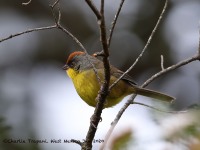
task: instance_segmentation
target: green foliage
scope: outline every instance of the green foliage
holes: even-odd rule
[[[121,149],[125,150],[128,150],[129,148],[130,141],[131,142],[133,141],[132,136],[132,131],[130,130],[123,132],[117,137],[115,137],[115,138],[112,142],[111,146],[111,150],[123,150]]]

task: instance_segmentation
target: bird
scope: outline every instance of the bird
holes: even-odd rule
[[[75,51],[70,54],[63,68],[71,79],[76,90],[78,94],[81,98],[84,101],[90,106],[95,107],[97,103],[96,98],[100,89],[101,85],[99,81],[99,79],[104,82],[104,66],[102,60],[99,59],[93,55],[90,55],[84,52],[80,51]],[[156,99],[167,102],[171,102],[176,99],[175,98],[166,94],[156,91],[145,88],[142,88],[138,86],[132,78],[132,77],[126,74],[127,75],[123,76],[121,80],[115,84],[109,92],[104,105],[104,108],[107,108],[112,107],[121,102],[123,98],[131,94],[137,94],[155,99]],[[108,84],[112,85],[124,72],[120,70],[112,65],[110,65],[110,83]]]

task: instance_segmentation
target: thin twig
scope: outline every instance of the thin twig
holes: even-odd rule
[[[87,52],[87,51],[83,45],[71,32],[66,29],[60,24],[61,18],[61,13],[59,5],[59,1],[61,0],[57,0],[51,5],[50,5],[54,19],[55,23],[56,23],[56,27],[65,33],[75,41],[81,48],[86,54]],[[58,18],[57,18],[54,10],[55,8],[56,5],[58,9]]]
[[[165,74],[180,67],[185,65],[189,63],[200,59],[200,55],[197,54],[189,58],[179,62],[179,63],[176,64],[166,68],[155,74],[143,83],[141,87],[145,87],[149,84],[154,80],[163,75],[164,74]]]
[[[73,39],[81,48],[87,55],[88,53],[87,51],[81,42],[70,32],[63,27],[60,23],[61,19],[61,13],[59,5],[59,0],[57,0],[54,4],[50,6],[52,9],[52,13],[54,17],[55,23],[56,21],[57,28],[64,32],[65,33]],[[99,85],[101,85],[101,80],[97,72],[97,70],[92,62],[88,59],[90,64],[92,65],[93,69],[98,80]],[[54,11],[54,8],[57,4],[58,6],[58,20],[57,18]]]
[[[61,25],[59,23],[59,26],[57,26],[58,28],[69,36],[80,46],[83,51],[87,53],[87,51],[80,41],[70,32]]]
[[[61,13],[59,3],[60,0],[57,0],[52,4],[50,6],[54,20],[57,26],[60,24],[61,17]],[[56,5],[58,9],[58,20],[57,18],[54,10],[55,8]]]
[[[37,28],[31,29],[21,32],[14,34],[2,39],[0,39],[0,43],[7,40],[12,38],[26,33],[30,33],[30,32],[43,30],[56,28],[59,29],[65,33],[69,36],[82,48],[84,52],[88,54],[87,51],[82,44],[73,34],[63,27],[60,23],[61,17],[61,13],[59,5],[59,0],[57,0],[51,5],[50,5],[52,12],[55,22],[55,25],[44,27]],[[72,139],[72,142],[76,143],[82,146],[82,142],[78,141],[79,140]],[[55,6],[57,6],[58,10],[58,18],[56,17],[55,10]],[[26,3],[21,3],[24,5],[28,5],[31,1],[31,0],[30,1]],[[93,67],[95,66],[92,63]],[[95,68],[94,69],[95,71]]]
[[[58,5],[58,18],[57,22],[60,23],[61,21],[61,12],[59,2]]]
[[[138,102],[134,102],[131,104],[136,104],[150,108],[160,112],[167,113],[177,114],[182,113],[186,113],[187,111],[188,110],[182,111],[170,111],[162,110],[158,108],[156,108],[152,106],[142,103]]]
[[[60,0],[57,0],[51,5],[50,6],[52,9],[58,4]]]
[[[134,68],[143,55],[150,43],[157,29],[164,14],[166,10],[168,4],[168,0],[166,0],[165,3],[164,7],[155,26],[153,30],[152,31],[151,35],[149,37],[147,42],[142,51],[135,61],[129,68],[129,69],[124,72],[110,87],[109,90],[111,90],[115,84],[116,84],[129,72]]]
[[[100,38],[102,45],[104,54],[104,58],[107,58],[109,55],[109,53],[107,39],[106,26],[105,22],[104,11],[104,0],[101,0],[101,8],[100,12],[102,16],[101,19],[100,23],[99,21],[100,25],[99,24],[100,28]]]
[[[32,0],[27,1],[29,2],[23,2],[22,5],[26,5],[30,4]]]
[[[125,0],[121,0],[121,2],[118,9],[113,21],[111,24],[110,34],[108,40],[108,47],[110,47],[112,37],[115,26],[118,18],[123,5]]]
[[[145,82],[141,87],[145,87],[146,86],[154,80],[163,75],[169,72],[170,71],[174,70],[193,61],[195,61],[200,59],[200,55],[196,54],[198,55],[194,55],[194,56],[180,62],[165,69],[161,71],[154,75]],[[116,125],[120,119],[122,115],[130,104],[134,103],[133,100],[135,99],[136,95],[137,94],[133,94],[130,99],[128,99],[124,106],[121,108],[111,125],[111,126],[106,135],[103,145],[101,146],[101,150],[103,150],[106,145],[106,144],[112,133]]]
[[[57,26],[55,25],[51,25],[53,26],[42,27],[31,29],[29,29],[25,31],[14,34],[12,34],[9,36],[5,38],[1,39],[0,38],[0,43],[4,41],[8,40],[14,37],[15,37],[28,33],[35,31],[38,31],[50,29],[57,28]]]
[[[164,58],[162,54],[161,57],[161,69],[164,70]]]
[[[61,11],[59,5],[59,0],[55,1],[57,2],[54,2],[54,4],[50,5],[54,19],[58,29],[59,29],[65,33],[73,39],[81,48],[87,55],[88,53],[87,51],[81,42],[70,32],[62,26],[60,22],[61,22]],[[87,59],[88,58],[89,62],[92,66],[96,76],[98,80],[99,85],[101,85],[101,80],[97,72],[97,70],[94,65],[89,59],[87,56],[86,54]],[[58,20],[55,13],[54,11],[56,5],[58,9]]]
[[[54,17],[54,19],[58,29],[59,29],[65,33],[73,39],[81,48],[87,55],[88,53],[87,51],[81,42],[70,32],[62,26],[60,22],[61,20],[61,13],[59,5],[59,0],[58,0],[53,4],[49,6],[52,8],[52,13]],[[99,85],[101,85],[101,81],[96,69],[93,63],[88,59],[90,64],[92,65],[93,69],[98,80]],[[55,14],[54,9],[57,4],[58,10],[58,20]]]
[[[54,5],[50,5],[50,6],[54,20],[55,23],[58,27],[59,22],[57,18],[56,14],[54,10],[54,7],[57,5],[52,6]]]
[[[58,5],[58,10],[59,14],[58,15],[58,20],[56,17],[54,10],[55,6],[59,4],[59,0],[57,0],[51,5],[50,6],[52,10],[52,12],[56,25],[55,25],[44,27],[37,28],[31,29],[21,32],[14,34],[2,39],[0,39],[0,43],[7,40],[20,35],[28,33],[35,31],[37,31],[49,29],[57,28],[64,32],[65,33],[69,36],[80,46],[83,51],[87,53],[87,50],[85,48],[77,38],[70,32],[66,29],[60,24],[61,14],[59,6]]]
[[[55,21],[57,25],[57,27],[63,31],[65,33],[71,37],[82,49],[87,55],[88,53],[87,51],[81,42],[70,32],[63,27],[60,23],[61,19],[61,13],[59,5],[59,0],[57,0],[57,3],[54,3],[52,6],[52,12],[54,15],[53,15],[55,19]],[[93,71],[94,71],[98,81],[98,82],[101,87],[101,80],[97,72],[97,70],[94,65],[89,59],[87,56],[86,57],[88,58],[89,62],[92,66],[93,67]],[[56,18],[53,10],[55,5],[57,4],[58,6],[58,17],[57,21]]]
[[[56,25],[49,26],[45,27],[36,28],[32,29],[29,29],[25,31],[14,34],[12,34],[9,36],[5,38],[1,39],[0,38],[0,43],[4,41],[8,40],[14,37],[22,35],[28,33],[36,31],[51,29],[55,28],[59,29],[65,33],[72,38],[75,42],[76,43],[80,46],[83,51],[88,54],[87,50],[85,48],[79,40],[70,32],[66,29],[60,24],[61,18],[61,14],[60,10],[59,3],[60,0],[56,0],[52,5],[50,5],[54,19]],[[97,77],[100,84],[101,84],[100,79],[97,73],[96,69],[92,63],[90,62],[92,64],[93,68],[94,71]],[[56,5],[58,5],[58,20],[54,11]]]
[[[142,51],[131,67],[119,78],[109,87],[109,90],[111,90],[113,86],[119,82],[127,73],[133,69],[133,68],[137,63],[143,55],[151,41],[154,35],[155,31],[156,31],[165,12],[168,4],[168,0],[166,0],[165,3],[165,4],[162,11],[156,24],[147,42]],[[117,115],[112,123],[112,124],[106,135],[105,140],[102,146],[101,147],[102,150],[104,149],[116,125],[125,111],[130,104],[131,106],[131,104],[136,96],[136,94],[133,94],[130,99],[128,99],[124,106],[121,108]]]
[[[101,0],[100,12],[101,16],[102,17],[104,17],[104,0]],[[102,18],[101,18],[101,19],[102,19]]]
[[[82,146],[83,143],[78,140],[72,139],[71,138],[71,142],[75,143],[81,146]]]
[[[85,0],[88,5],[94,13],[96,16],[98,21],[99,20],[101,19],[101,15],[97,8],[96,7],[93,3],[92,0]]]
[[[199,29],[199,42],[198,53],[200,56],[200,26]]]
[[[61,25],[59,24],[57,27],[62,31],[72,38],[81,48],[84,52],[88,52],[87,51],[80,41],[70,32]]]
[[[125,111],[128,107],[128,106],[132,104],[133,100],[134,98],[135,100],[136,94],[132,94],[130,98],[128,99],[124,105],[117,114],[113,122],[112,122],[110,127],[107,133],[106,134],[104,141],[100,147],[100,150],[104,150],[111,135],[115,127],[119,121]]]

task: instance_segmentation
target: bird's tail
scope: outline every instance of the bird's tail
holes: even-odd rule
[[[151,90],[144,88],[134,87],[135,93],[143,96],[149,97],[163,101],[172,103],[175,99],[174,97],[167,95],[163,93]]]

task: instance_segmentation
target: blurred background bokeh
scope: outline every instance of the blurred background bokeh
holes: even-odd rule
[[[76,139],[81,140],[85,138],[88,128],[90,117],[94,109],[86,105],[79,97],[76,93],[71,81],[62,69],[68,55],[75,50],[82,50],[69,36],[57,29],[47,30],[25,34],[0,43],[0,141],[0,150],[28,150],[81,149],[78,145],[71,143],[51,144],[50,140]],[[169,6],[159,27],[150,45],[143,58],[133,70],[129,73],[135,80],[139,84],[141,84],[155,73],[161,70],[161,54],[164,58],[164,66],[166,67],[191,56],[197,52],[199,43],[200,0],[169,0]],[[123,129],[126,137],[126,135],[130,136],[129,132],[132,132],[132,144],[126,149],[149,150],[195,150],[200,149],[198,144],[200,137],[199,132],[200,132],[198,119],[191,119],[188,115],[195,116],[193,112],[181,118],[179,115],[156,112],[140,106],[133,106],[129,108],[120,121],[113,136],[113,143],[119,139],[120,130],[123,138]],[[164,0],[126,0],[115,29],[110,49],[110,59],[111,63],[124,71],[133,63],[143,48],[160,14],[164,5]],[[170,94],[178,99],[170,106],[166,104],[161,104],[143,97],[138,96],[135,100],[166,109],[181,110],[200,103],[200,62],[194,62],[177,70],[167,74],[158,79],[148,86],[149,88],[161,91]],[[23,0],[0,0],[0,39],[4,38],[12,34],[27,30],[28,29],[53,25],[54,19],[49,5],[53,3],[53,0],[46,1],[34,0],[27,6],[22,6]],[[62,16],[61,21],[62,25],[76,36],[86,48],[90,54],[101,50],[101,46],[99,40],[99,32],[95,16],[83,0],[77,0],[65,1],[61,0],[60,4]],[[95,139],[103,139],[112,121],[124,102],[123,102],[112,109],[106,109],[103,113],[103,121],[100,125]],[[105,8],[106,20],[108,31],[112,20],[118,7],[120,0],[107,0]],[[27,144],[4,143],[2,139],[33,139],[42,140],[46,139],[50,143],[46,144],[25,143]],[[176,133],[179,126],[189,125],[190,128],[181,134],[174,134],[166,135],[165,130]],[[94,143],[94,149],[99,148],[99,143]],[[95,4],[99,7],[99,1],[94,0]],[[195,138],[189,143],[188,137]],[[197,142],[197,146],[190,145]]]

